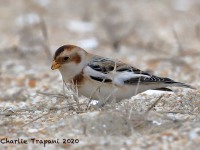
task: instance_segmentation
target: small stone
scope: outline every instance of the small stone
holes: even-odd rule
[[[36,87],[36,80],[34,79],[30,79],[28,82],[29,87],[33,88]]]
[[[38,130],[36,129],[29,129],[28,132],[33,133],[38,132]]]

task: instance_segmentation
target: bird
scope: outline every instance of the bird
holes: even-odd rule
[[[51,69],[54,70],[58,69],[60,72],[64,82],[75,85],[79,96],[84,96],[94,100],[105,100],[112,101],[113,99],[117,102],[121,101],[121,100],[130,98],[134,96],[147,90],[173,91],[167,87],[173,86],[178,87],[182,87],[186,88],[195,89],[195,88],[185,83],[177,82],[169,78],[165,77],[160,77],[141,70],[134,67],[121,61],[92,54],[88,53],[82,48],[78,46],[74,45],[63,45],[56,50],[54,55],[52,64]]]

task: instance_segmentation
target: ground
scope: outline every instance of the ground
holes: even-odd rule
[[[160,0],[137,0],[133,1],[129,0],[110,1],[104,0],[99,1],[79,0],[75,2],[69,0],[63,1],[59,0],[55,2],[51,0],[18,0],[16,4],[11,0],[1,0],[0,11],[0,90],[0,149],[7,149],[85,149],[198,149],[200,145],[200,84],[199,80],[200,72],[200,22],[199,18],[200,4],[199,0]],[[63,87],[62,79],[58,71],[51,71],[51,64],[55,50],[60,46],[66,44],[75,44],[92,53],[121,60],[131,65],[159,76],[167,77],[195,86],[195,90],[177,87],[172,88],[174,92],[167,92],[161,93],[149,91],[117,103],[109,104],[102,108],[92,106],[88,107],[88,99],[84,97],[78,97],[69,89]],[[11,142],[16,139],[16,144],[4,143],[6,138]]]

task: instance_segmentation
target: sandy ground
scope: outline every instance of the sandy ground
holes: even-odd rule
[[[156,0],[149,1],[145,0],[93,1],[88,0],[66,1],[59,0],[55,2],[51,0],[19,0],[15,3],[11,0],[0,0],[0,7],[0,125],[0,149],[92,149],[134,149],[138,150],[147,149],[200,149],[200,92],[199,88],[200,64],[200,2],[196,0],[166,0],[162,1]],[[187,83],[197,88],[196,90],[177,88],[172,88],[174,92],[157,93],[149,91],[115,104],[109,104],[102,108],[93,106],[87,107],[88,99],[84,97],[78,97],[79,104],[74,99],[74,93],[68,89],[63,90],[62,79],[58,71],[50,70],[53,52],[62,44],[75,44],[85,48],[88,52],[118,59],[159,76],[165,76],[181,82]]]

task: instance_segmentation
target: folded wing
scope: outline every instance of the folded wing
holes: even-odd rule
[[[105,82],[114,84],[118,85],[122,85],[126,84],[128,85],[132,85],[140,83],[145,84],[159,84],[159,83],[168,85],[181,86],[189,88],[193,88],[192,87],[183,83],[173,81],[172,79],[159,77],[146,72],[140,70],[124,63],[116,60],[116,61],[111,59],[97,56],[95,56],[88,64],[88,65],[85,70],[85,74],[86,74],[92,79],[99,82]]]

